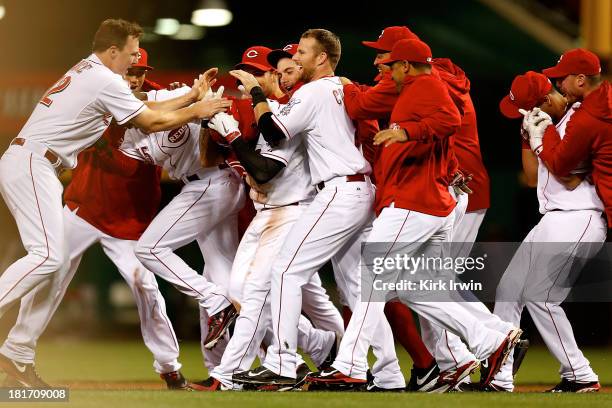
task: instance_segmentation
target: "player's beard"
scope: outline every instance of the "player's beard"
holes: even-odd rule
[[[300,79],[298,80],[304,83],[307,83],[311,81],[313,77],[315,72],[315,68],[308,68],[304,66],[302,66]]]

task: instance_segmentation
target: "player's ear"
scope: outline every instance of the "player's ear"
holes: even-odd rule
[[[321,51],[317,57],[317,61],[318,65],[321,65],[327,61],[328,57],[327,53],[324,51]]]

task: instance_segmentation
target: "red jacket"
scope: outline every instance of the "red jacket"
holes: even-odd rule
[[[470,89],[470,82],[463,71],[450,60],[443,58],[436,58],[433,64],[442,80],[447,84],[449,92],[454,101],[462,111],[462,124],[454,138],[454,152],[459,163],[459,167],[464,175],[472,174],[473,178],[469,185],[473,192],[469,197],[467,212],[490,208],[490,182],[488,173],[483,163],[480,149],[476,113],[469,93]]]
[[[406,76],[403,88],[391,115],[391,122],[406,130],[409,140],[405,143],[396,143],[382,149],[378,165],[377,178],[379,183],[377,189],[376,208],[379,212],[394,201],[396,207],[420,212],[436,216],[447,216],[454,209],[456,202],[449,193],[447,184],[449,152],[449,139],[457,130],[461,124],[461,117],[457,108],[450,97],[444,83],[434,75]]]
[[[348,115],[354,120],[371,119],[379,119],[388,121],[392,110],[398,97],[398,91],[389,71],[385,71],[382,75],[379,82],[374,87],[361,87],[356,84],[348,84],[343,87],[345,104]]]
[[[77,215],[101,231],[115,238],[129,240],[138,240],[158,211],[161,197],[160,179],[161,175],[161,168],[125,156],[118,149],[126,129],[112,124],[104,133],[101,140],[107,145],[103,147],[94,147],[81,152],[78,157],[78,166],[73,170],[71,182],[65,190],[64,197],[67,206],[73,211],[77,208]],[[149,82],[142,86],[145,91],[151,90],[156,84]]]
[[[554,126],[549,126],[546,130],[543,141],[543,150],[540,154],[540,158],[544,160],[549,170],[558,176],[564,176],[579,165],[584,159],[592,162],[592,177],[599,195],[604,204],[609,226],[612,227],[612,85],[605,80],[597,89],[585,97],[581,105],[574,113],[567,124],[563,140]]]

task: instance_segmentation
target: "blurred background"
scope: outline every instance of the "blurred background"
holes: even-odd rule
[[[266,2],[218,0],[104,0],[0,0],[0,147],[2,151],[16,135],[44,91],[80,59],[89,55],[92,38],[100,22],[107,18],[123,18],[140,23],[147,31],[140,45],[149,52],[149,64],[156,68],[147,77],[164,85],[177,80],[188,82],[195,74],[215,65],[224,73],[240,60],[242,52],[249,46],[261,44],[275,49],[296,41],[307,28],[327,28],[338,34],[342,42],[342,56],[336,73],[369,85],[376,74],[373,51],[361,45],[361,40],[375,40],[385,26],[406,25],[431,46],[435,57],[448,57],[465,70],[472,83],[472,95],[477,111],[482,154],[491,179],[491,207],[480,230],[479,241],[520,241],[539,218],[535,190],[527,188],[522,181],[519,124],[502,117],[498,109],[499,100],[506,94],[515,75],[555,65],[562,51],[580,46],[589,48],[600,55],[604,72],[608,74],[612,55],[612,5],[610,0],[430,0],[421,2],[339,1]],[[122,282],[114,266],[96,245],[88,251],[60,309],[44,337],[114,337],[139,338],[138,315],[128,287]],[[610,344],[612,316],[610,304],[568,304],[568,313],[575,327],[579,343],[597,345]],[[178,337],[182,339],[198,339],[197,305],[160,281]],[[24,253],[14,222],[2,201],[0,205],[0,271]],[[201,268],[203,261],[196,245],[178,251],[194,267]],[[164,182],[164,204],[181,189],[180,183]],[[12,324],[13,314],[2,318],[2,332]]]

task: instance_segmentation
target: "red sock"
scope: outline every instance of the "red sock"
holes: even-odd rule
[[[346,329],[349,323],[350,319],[352,315],[352,312],[348,306],[343,306],[342,309],[342,316],[344,324],[344,328]]]
[[[412,312],[408,307],[400,302],[393,301],[387,303],[385,307],[385,314],[391,326],[394,337],[405,349],[411,357],[416,368],[427,368],[433,363],[434,359],[424,344],[417,329]]]

